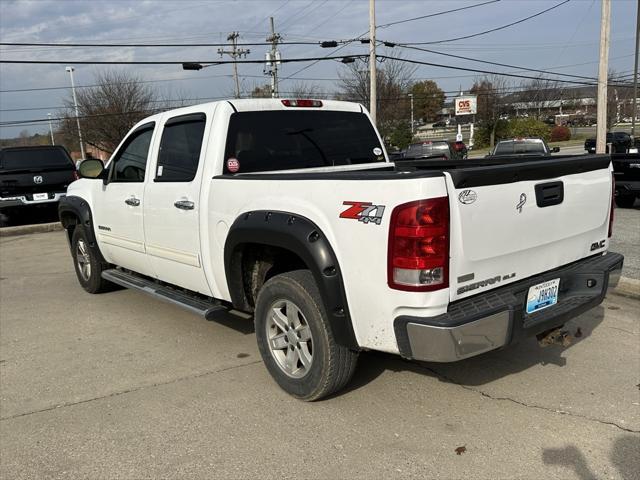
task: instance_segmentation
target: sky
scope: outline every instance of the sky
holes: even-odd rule
[[[264,42],[269,33],[269,17],[273,15],[276,29],[284,41],[310,42],[353,39],[369,31],[369,0],[51,0],[17,1],[0,0],[0,42],[101,43],[127,42],[144,43],[225,43],[229,32],[240,32],[239,42]],[[477,59],[596,78],[598,66],[601,0],[571,0],[556,9],[515,26],[473,38],[424,46],[441,53],[460,55]],[[563,0],[503,0],[466,10],[385,27],[389,23],[481,3],[488,0],[376,0],[377,39],[391,42],[430,42],[464,36],[510,23],[558,4]],[[55,117],[69,94],[70,79],[64,65],[25,65],[0,63],[0,123],[45,118],[49,112]],[[73,66],[75,61],[101,60],[150,61],[215,61],[220,59],[215,47],[143,48],[81,48],[0,46],[0,60],[59,60]],[[166,98],[205,99],[233,96],[232,65],[217,65],[197,71],[183,71],[180,65],[131,65],[118,68],[149,81]],[[621,73],[633,73],[637,0],[612,0],[610,68]],[[316,85],[327,93],[339,90],[338,74],[346,68],[341,62],[330,60],[314,64],[282,64],[280,71],[280,92],[290,91],[301,82]],[[439,67],[422,65],[414,73],[415,80],[432,79],[447,93],[470,88],[477,74]],[[400,47],[380,47],[377,53],[452,66],[510,72],[516,69],[493,66]],[[241,88],[246,95],[255,87],[270,82],[261,65],[239,65]],[[333,52],[316,45],[280,45],[281,58],[320,57]],[[75,65],[75,85],[91,85],[96,72],[107,67],[92,65]],[[47,133],[48,124],[36,126],[0,126],[0,138],[16,137],[24,129],[32,133]],[[337,54],[368,54],[368,46],[355,42],[341,49]],[[247,59],[263,59],[268,49],[266,45],[250,46]],[[12,89],[66,87],[53,90],[6,92]]]

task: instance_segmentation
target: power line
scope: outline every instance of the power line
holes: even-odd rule
[[[478,7],[498,2],[501,0],[491,0],[485,2],[473,5],[458,8],[435,13],[416,17],[406,19],[385,24],[379,25],[378,24],[376,28],[380,29],[389,27],[395,25],[437,16]]]
[[[567,3],[572,0],[565,0],[553,6],[534,14],[516,21],[495,28],[472,34],[448,39],[426,42],[411,42],[402,44],[403,46],[410,45],[424,45],[444,43],[465,39],[472,38],[508,28],[515,25],[522,23],[555,9]]]
[[[466,71],[491,75],[503,76],[526,79],[539,80],[539,77],[534,77],[529,75],[525,75],[513,73],[491,71],[441,64],[430,62],[426,62],[417,60],[398,57],[394,57],[385,55],[378,55],[377,58],[385,60],[392,60],[414,64],[432,66],[461,71]],[[560,79],[550,79],[547,80],[552,80],[561,83],[570,83],[586,85],[594,85],[593,83]]]
[[[562,73],[539,69],[535,69],[497,62],[488,61],[454,54],[441,52],[425,48],[406,45],[399,45],[400,47],[434,54],[476,62],[491,65],[517,69],[521,71],[529,71],[544,74],[559,75],[574,78],[592,80],[596,80],[595,77],[591,77],[579,75],[575,75]]]
[[[74,48],[81,47],[117,48],[132,47],[139,48],[150,47],[154,48],[163,47],[224,47],[229,45],[226,43],[167,43],[145,44],[90,43],[43,43],[11,42],[0,42],[0,46],[31,47],[70,47]],[[288,42],[281,42],[281,44],[288,45],[318,45],[322,42],[316,41],[290,41]],[[244,42],[242,43],[237,43],[237,46],[269,46],[268,42]]]
[[[194,63],[212,65],[221,65],[237,63],[238,64],[262,64],[266,61],[262,59],[248,60],[235,60],[229,61],[225,60],[211,61],[213,60],[199,61],[107,61],[57,60],[6,60],[2,59],[0,64],[49,64],[66,65],[70,64],[87,65],[180,65],[184,63]],[[281,59],[281,63],[297,63],[330,60],[357,59],[368,55],[342,55],[336,56],[312,57]]]

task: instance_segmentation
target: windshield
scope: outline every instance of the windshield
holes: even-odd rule
[[[243,173],[359,164],[385,161],[381,144],[370,121],[365,114],[354,112],[294,110],[290,111],[273,111],[241,112],[232,114],[229,127],[225,157],[225,173]]]
[[[0,168],[6,170],[37,169],[64,167],[73,167],[73,164],[65,150],[61,148],[32,148],[34,149],[24,148],[26,149],[4,150],[0,151]]]
[[[444,156],[448,157],[450,152],[448,143],[444,141],[439,141],[435,142],[430,141],[417,144],[413,144],[408,147],[405,156],[406,157],[410,158],[430,156]]]
[[[538,154],[543,155],[547,154],[544,144],[541,140],[532,140],[526,141],[522,141],[500,142],[496,147],[494,155],[530,154]]]

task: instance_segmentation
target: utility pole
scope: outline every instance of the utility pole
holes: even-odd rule
[[[83,143],[80,123],[79,119],[78,106],[76,94],[75,89],[74,78],[73,73],[75,69],[71,66],[67,66],[65,69],[70,75],[73,99],[74,103],[76,120],[77,120],[77,125],[81,155],[81,159],[84,160],[85,158],[85,152]]]
[[[55,145],[54,137],[53,132],[52,126],[52,122],[51,118],[52,114],[50,113],[47,114],[48,118],[49,128],[50,129],[51,143],[53,145]]]
[[[632,118],[632,122],[631,135],[635,137],[636,118],[637,114],[638,76],[638,57],[640,46],[640,0],[637,3],[636,40],[635,50],[634,73],[633,81],[634,87],[633,86]]]
[[[410,98],[411,119],[411,130],[412,136],[414,133],[414,97],[412,93],[407,94]]]
[[[228,35],[227,40],[231,42],[231,50],[226,50],[220,47],[217,52],[221,57],[225,54],[227,54],[234,60],[233,67],[233,71],[235,86],[235,98],[240,98],[240,88],[238,75],[237,64],[235,61],[238,57],[245,56],[250,53],[250,49],[237,48],[237,40],[239,36],[239,32],[233,32]]]
[[[375,0],[370,0],[369,5],[369,17],[370,21],[369,40],[370,60],[369,58],[370,68],[370,114],[374,125],[376,125],[377,111],[376,107],[377,103],[376,55],[376,36],[375,13]]]
[[[271,43],[272,47],[270,52],[267,53],[266,67],[269,67],[268,73],[265,69],[265,73],[267,73],[271,76],[271,97],[276,98],[279,96],[278,91],[278,66],[280,63],[280,54],[276,47],[281,39],[281,36],[275,32],[273,17],[270,17],[271,35],[265,39],[266,41]]]
[[[597,94],[597,130],[596,153],[601,154],[605,153],[606,149],[607,115],[607,94],[608,72],[608,59],[610,39],[610,17],[611,5],[610,0],[602,0],[601,17],[600,50],[599,61],[598,89]]]

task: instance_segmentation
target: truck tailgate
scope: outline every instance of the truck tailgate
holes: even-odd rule
[[[450,201],[451,218],[450,299],[457,300],[541,273],[589,256],[606,251],[608,244],[609,213],[611,206],[612,181],[609,156],[587,156],[520,162],[504,165],[466,168],[445,173]]]

